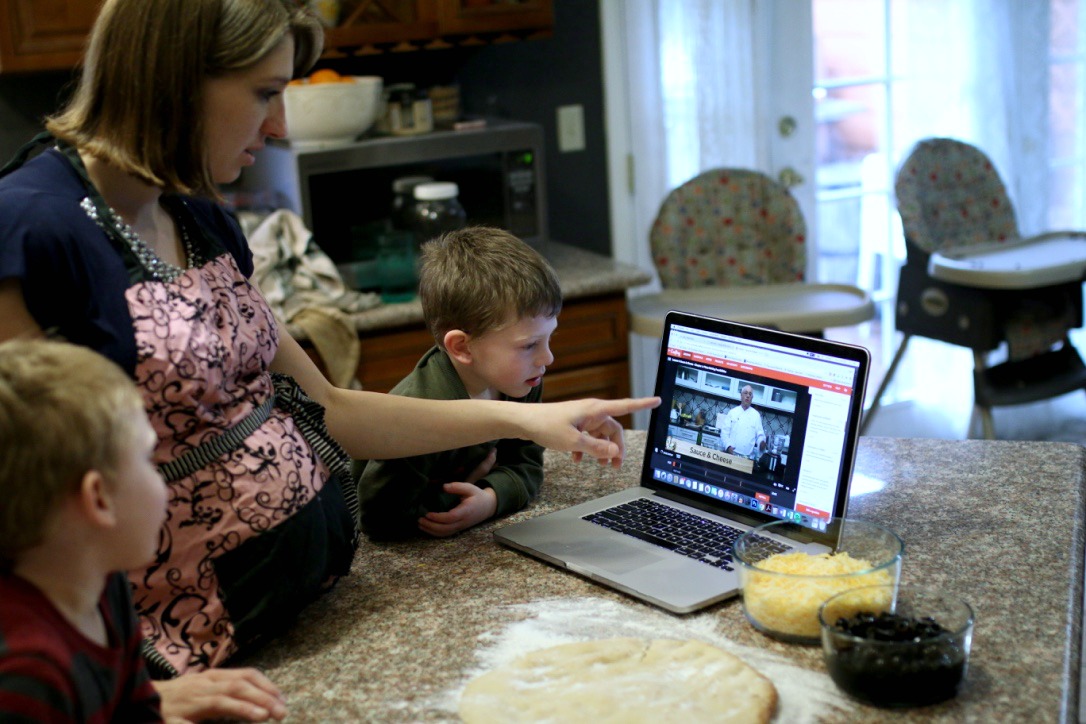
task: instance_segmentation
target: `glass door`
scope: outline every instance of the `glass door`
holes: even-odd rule
[[[870,291],[879,311],[875,323],[862,332],[876,360],[872,376],[879,376],[898,345],[894,319],[898,267],[904,260],[905,248],[893,190],[896,169],[916,141],[929,136],[951,136],[976,145],[992,157],[1015,204],[1022,234],[1086,227],[1086,23],[1083,0],[1064,0],[997,6],[971,0],[812,0],[813,76],[816,128],[817,280],[855,284]],[[971,402],[969,376],[973,361],[966,351],[919,338],[910,344],[910,354],[883,402],[939,396],[932,388],[932,369],[954,370],[947,377],[967,382],[945,392],[968,411]]]
[[[1086,229],[1086,3],[1082,0],[1051,0],[1050,43],[1049,140],[1049,187],[1051,198],[1047,217],[1048,225],[1054,229]]]

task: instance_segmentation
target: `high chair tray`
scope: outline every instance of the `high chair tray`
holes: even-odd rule
[[[1061,232],[1007,242],[992,242],[955,248],[947,251],[932,253],[929,262],[929,274],[935,279],[965,286],[994,289],[1027,289],[1071,282],[1081,282],[1086,276],[1086,235],[1072,232]]]
[[[773,327],[790,332],[816,332],[831,327],[852,325],[873,319],[874,307],[869,295],[858,287],[840,284],[791,283],[730,287],[702,287],[690,289],[668,289],[657,293],[632,297],[628,303],[631,333],[657,338],[662,334],[664,317],[669,310],[675,309],[750,324]]]

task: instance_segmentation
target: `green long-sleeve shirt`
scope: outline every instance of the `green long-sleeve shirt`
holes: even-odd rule
[[[533,442],[516,439],[503,439],[482,444],[425,455],[381,461],[372,460],[367,463],[358,484],[362,528],[370,538],[378,540],[399,539],[422,534],[417,525],[417,520],[428,512],[445,512],[456,506],[461,498],[444,492],[442,486],[449,482],[460,482],[486,458],[492,448],[497,448],[497,459],[490,473],[475,483],[478,487],[494,489],[497,500],[496,518],[522,509],[537,493],[543,480],[543,448]],[[451,361],[443,350],[435,346],[423,356],[412,372],[391,390],[390,394],[438,400],[468,399],[468,394]],[[514,401],[540,402],[543,385],[538,385],[525,397]]]

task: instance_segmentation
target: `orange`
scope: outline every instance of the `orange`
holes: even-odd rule
[[[331,69],[326,68],[314,71],[308,78],[310,84],[326,83],[341,82],[342,78],[339,73]]]

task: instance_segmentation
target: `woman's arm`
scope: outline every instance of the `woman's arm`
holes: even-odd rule
[[[659,398],[615,400],[580,400],[527,406],[514,402],[468,400],[438,401],[335,388],[323,375],[297,342],[281,329],[279,348],[271,369],[292,376],[309,396],[325,407],[327,424],[332,436],[356,459],[384,459],[417,455],[505,438],[530,439],[545,447],[572,452],[577,460],[583,455],[597,458],[602,463],[620,464],[624,451],[621,427],[614,418],[637,410],[652,408],[659,404]]]

